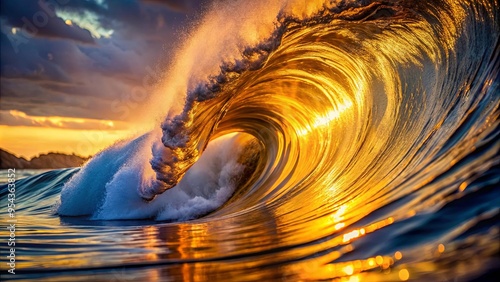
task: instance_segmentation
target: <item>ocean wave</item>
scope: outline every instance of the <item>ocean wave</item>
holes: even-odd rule
[[[417,279],[441,279],[429,269],[429,263],[451,275],[467,279],[491,271],[494,262],[491,242],[499,236],[493,223],[498,217],[498,167],[499,65],[499,6],[495,1],[333,1],[303,6],[300,1],[265,3],[261,1],[213,6],[183,46],[171,70],[164,94],[177,96],[179,106],[171,108],[158,128],[133,140],[122,141],[98,154],[65,183],[54,211],[63,220],[82,216],[86,223],[120,219],[151,220],[167,229],[191,234],[180,239],[196,243],[182,248],[178,257],[166,255],[159,262],[190,261],[243,260],[235,269],[244,273],[266,265],[281,265],[288,278],[305,279],[328,279],[362,273],[366,279],[381,279],[373,270],[378,267],[386,270],[399,259],[385,256],[404,249],[405,259]],[[479,254],[480,263],[465,271],[451,266],[459,253],[472,260],[473,256],[463,248]],[[445,256],[441,247],[439,241],[450,246]],[[233,270],[217,264],[217,269],[229,272]],[[212,273],[200,265],[199,273]],[[246,265],[255,260],[254,268]]]

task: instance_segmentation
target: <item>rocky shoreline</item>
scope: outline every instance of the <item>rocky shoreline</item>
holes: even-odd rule
[[[11,168],[22,169],[55,169],[72,167],[76,167],[80,166],[90,158],[87,158],[75,155],[69,155],[61,153],[53,153],[41,154],[29,160],[21,157],[17,157],[13,154],[0,148],[0,169],[7,169]]]

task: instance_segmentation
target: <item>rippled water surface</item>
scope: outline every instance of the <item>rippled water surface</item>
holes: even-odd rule
[[[208,11],[181,51],[172,69],[173,77],[164,95],[178,95],[181,106],[165,110],[165,119],[156,129],[133,140],[122,141],[95,156],[83,167],[42,172],[20,171],[17,179],[16,279],[28,281],[156,281],[194,280],[241,281],[302,280],[373,281],[493,281],[499,270],[499,108],[499,7],[497,1],[441,1],[343,1],[321,5],[294,3],[243,3],[229,7],[216,5]],[[7,195],[6,185],[1,187],[2,200]],[[9,249],[2,243],[2,254]]]

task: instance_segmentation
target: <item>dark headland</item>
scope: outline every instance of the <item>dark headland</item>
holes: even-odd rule
[[[72,154],[73,155],[69,155],[61,153],[55,153],[51,152],[46,154],[41,154],[28,160],[22,157],[17,157],[13,154],[0,148],[0,169],[7,169],[11,168],[22,169],[57,169],[62,168],[77,167],[82,165],[88,158],[83,157]]]

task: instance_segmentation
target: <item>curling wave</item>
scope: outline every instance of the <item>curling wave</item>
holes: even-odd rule
[[[266,4],[262,1],[214,6],[179,52],[165,91],[166,95],[177,95],[182,103],[171,109],[159,128],[134,140],[121,142],[98,154],[65,184],[55,211],[59,216],[82,216],[92,220],[131,219],[151,219],[170,222],[197,219],[189,223],[167,225],[196,231],[199,245],[183,248],[181,259],[222,259],[219,247],[225,251],[224,257],[248,259],[258,257],[256,265],[287,264],[283,269],[289,276],[302,279],[326,279],[363,272],[395,263],[385,257],[379,262],[369,257],[407,249],[409,263],[423,280],[429,272],[424,262],[435,258],[422,256],[417,249],[432,249],[435,242],[444,242],[458,247],[449,253],[459,252],[460,240],[471,236],[478,239],[471,248],[481,252],[481,260],[493,263],[491,240],[498,238],[498,232],[484,230],[499,213],[493,199],[498,195],[499,101],[499,8],[497,1],[339,1],[299,4],[304,1]],[[466,277],[475,271],[483,272],[494,264],[474,265],[465,274],[448,265],[449,272]],[[388,243],[371,245],[363,238],[388,238]],[[434,227],[424,237],[418,234],[427,225]],[[462,210],[456,220],[448,220],[460,206]],[[443,263],[454,261],[451,254]],[[463,207],[465,198],[472,204]],[[247,230],[244,237],[239,230]]]
[[[480,82],[492,82],[498,72],[498,38],[488,37],[496,19],[494,13],[484,15],[473,9],[452,3],[374,2],[363,6],[353,3],[324,7],[311,16],[300,20],[297,15],[281,12],[275,22],[277,27],[270,36],[257,45],[239,52],[240,59],[222,62],[220,74],[209,76],[209,82],[194,83],[188,93],[181,113],[167,118],[162,125],[162,143],[151,138],[145,143],[141,143],[133,158],[138,163],[135,172],[149,170],[144,163],[150,158],[156,180],[151,179],[151,172],[136,176],[141,179],[133,182],[140,196],[148,200],[174,186],[198,159],[210,141],[226,134],[240,132],[249,134],[262,143],[263,171],[248,181],[264,195],[293,193],[300,196],[331,191],[331,199],[358,198],[356,194],[362,194],[365,201],[373,195],[405,194],[405,184],[425,173],[427,179],[434,178],[450,168],[450,159],[471,144],[465,132],[457,134],[461,124],[472,114],[478,115],[473,121],[481,127],[497,113],[495,86],[484,89]],[[122,160],[118,160],[105,178],[120,178]],[[474,25],[483,20],[491,25],[478,31]],[[153,143],[152,158],[145,149]],[[428,174],[429,166],[440,167]],[[205,35],[192,39],[199,42]],[[254,204],[259,204],[262,198],[256,198]],[[64,215],[64,206],[58,211]],[[417,188],[413,186],[406,194]]]

